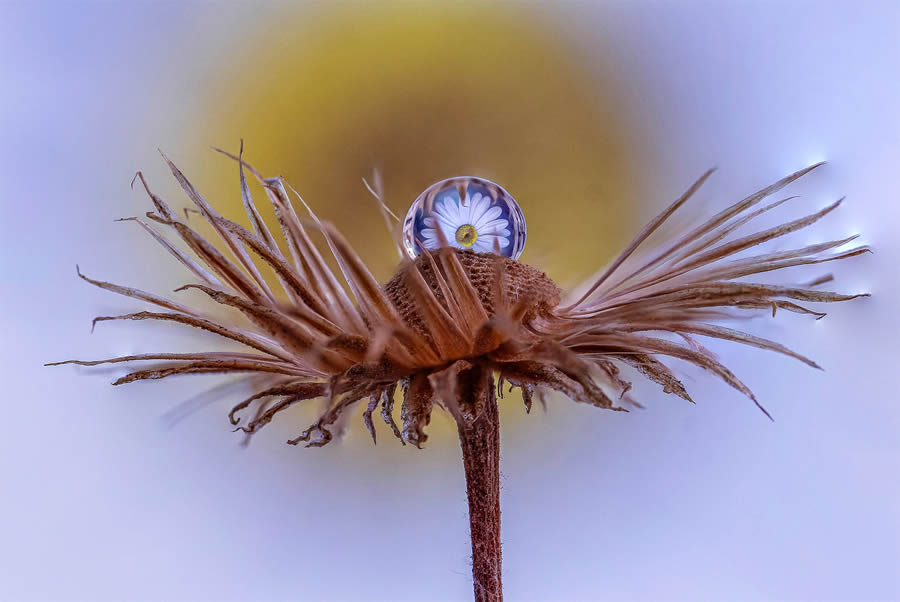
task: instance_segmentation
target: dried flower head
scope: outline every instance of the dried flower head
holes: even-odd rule
[[[253,232],[218,214],[172,162],[165,159],[175,178],[233,256],[232,260],[183,220],[138,176],[156,208],[146,218],[172,230],[196,256],[191,257],[144,220],[133,218],[189,270],[196,281],[177,290],[196,290],[244,315],[245,323],[237,325],[152,293],[79,276],[96,286],[141,300],[162,309],[94,320],[166,320],[205,330],[245,345],[246,352],[155,353],[100,360],[59,362],[85,365],[151,361],[158,363],[121,377],[112,384],[198,373],[249,373],[265,376],[265,387],[233,407],[228,418],[243,433],[254,434],[283,410],[312,398],[327,398],[327,411],[289,443],[320,447],[333,439],[332,428],[343,412],[361,402],[363,419],[374,441],[376,432],[373,416],[377,411],[397,438],[419,447],[427,440],[426,430],[435,404],[450,413],[458,425],[469,489],[476,599],[500,598],[499,506],[497,400],[505,384],[520,389],[527,410],[550,389],[576,401],[615,411],[638,403],[628,395],[631,384],[620,374],[620,365],[629,365],[670,393],[691,401],[687,390],[663,359],[678,358],[711,372],[761,406],[746,385],[696,340],[696,336],[718,338],[779,352],[818,368],[811,360],[775,342],[719,324],[749,310],[787,311],[824,316],[802,303],[845,301],[859,296],[819,290],[830,274],[800,287],[746,282],[744,277],[785,268],[849,258],[869,251],[865,246],[833,252],[856,237],[739,258],[734,255],[811,225],[835,209],[841,200],[811,215],[740,237],[731,234],[793,196],[757,208],[761,202],[819,165],[798,171],[719,212],[703,224],[664,245],[645,262],[625,268],[638,247],[696,192],[712,172],[707,172],[650,223],[611,265],[576,290],[564,292],[543,272],[508,257],[436,244],[441,232],[432,231],[415,260],[405,259],[387,285],[380,285],[344,238],[329,224],[322,222],[282,178],[265,178],[238,156],[229,155],[238,162],[241,194]],[[288,252],[286,257],[251,199],[245,170],[257,178],[271,202]],[[341,277],[331,269],[310,238],[310,230],[322,234],[339,268]],[[395,390],[402,391],[401,426],[393,420]],[[298,218],[287,190],[303,204],[310,218]],[[264,279],[255,260],[273,270],[278,283]],[[394,237],[399,251],[403,236]]]

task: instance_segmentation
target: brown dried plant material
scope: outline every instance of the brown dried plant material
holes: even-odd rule
[[[835,209],[840,201],[808,216],[734,239],[731,234],[794,196],[757,208],[758,204],[819,165],[803,169],[719,212],[703,224],[663,245],[644,262],[633,265],[632,255],[710,176],[707,172],[683,195],[647,225],[619,257],[597,277],[565,295],[543,272],[505,257],[444,248],[401,263],[395,276],[382,287],[373,277],[363,261],[331,225],[320,221],[300,197],[310,219],[299,219],[282,178],[265,178],[238,156],[228,155],[237,161],[241,194],[253,232],[218,214],[172,162],[165,159],[176,180],[221,241],[225,253],[190,226],[137,175],[155,207],[145,220],[133,218],[197,279],[177,290],[206,296],[217,304],[237,310],[244,318],[238,325],[157,295],[80,276],[89,283],[166,310],[97,317],[95,322],[114,320],[169,321],[210,332],[247,347],[245,352],[155,353],[92,361],[71,360],[50,365],[155,362],[118,379],[113,384],[199,373],[249,373],[261,390],[234,406],[228,417],[237,429],[251,436],[290,406],[316,398],[327,399],[327,408],[317,421],[287,443],[321,447],[332,439],[334,425],[345,411],[363,401],[363,421],[375,442],[377,411],[398,440],[419,447],[427,441],[426,429],[436,405],[450,413],[457,423],[467,480],[473,548],[473,571],[476,600],[501,600],[498,391],[504,384],[520,388],[528,411],[536,394],[542,403],[547,390],[559,391],[573,400],[610,410],[627,411],[623,404],[641,407],[628,394],[631,386],[619,369],[628,365],[669,392],[692,402],[684,386],[663,360],[679,358],[715,375],[762,407],[746,385],[693,337],[722,339],[781,353],[818,368],[813,361],[777,343],[718,323],[754,311],[774,315],[777,309],[824,316],[803,304],[843,301],[861,297],[816,289],[832,279],[829,273],[804,286],[774,285],[737,280],[765,272],[850,258],[869,251],[865,246],[834,252],[855,237],[740,258],[734,255],[809,226]],[[284,255],[253,202],[245,171],[256,177],[272,204],[288,254]],[[310,232],[323,236],[340,270],[333,271],[314,245]],[[196,257],[179,248],[149,222],[171,230]],[[396,389],[403,391],[399,427],[392,416]],[[260,264],[272,269],[281,294],[261,275]]]

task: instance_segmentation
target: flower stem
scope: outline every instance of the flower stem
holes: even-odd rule
[[[499,430],[499,417],[492,372],[482,367],[475,367],[460,374],[459,385],[460,414],[456,417],[466,478],[471,533],[474,597],[476,602],[502,602],[500,523],[499,474],[500,443]]]

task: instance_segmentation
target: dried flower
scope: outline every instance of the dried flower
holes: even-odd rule
[[[229,155],[238,162],[241,193],[253,232],[218,214],[171,161],[165,161],[187,195],[236,259],[232,261],[181,218],[139,178],[156,208],[146,218],[173,230],[199,259],[189,256],[143,220],[132,217],[184,265],[197,281],[178,290],[197,289],[219,304],[237,309],[247,319],[244,325],[228,323],[182,304],[147,292],[78,276],[95,285],[163,308],[94,320],[166,320],[205,330],[245,345],[247,352],[157,353],[119,357],[107,360],[58,362],[86,365],[144,361],[160,362],[127,374],[112,384],[198,373],[249,373],[267,377],[263,389],[234,406],[228,418],[242,432],[253,435],[285,409],[312,398],[328,398],[327,411],[289,443],[321,446],[331,441],[333,425],[349,407],[363,403],[363,419],[374,441],[376,432],[373,416],[377,411],[399,440],[421,447],[435,404],[452,415],[458,426],[468,486],[476,600],[501,600],[499,518],[499,441],[497,399],[505,384],[520,389],[527,410],[550,389],[576,401],[615,411],[638,403],[628,395],[631,385],[619,371],[626,364],[673,394],[691,400],[683,384],[661,358],[682,359],[716,375],[759,405],[751,391],[694,337],[714,337],[779,352],[818,368],[811,360],[775,342],[717,324],[747,310],[781,310],[824,316],[801,303],[844,301],[861,296],[817,290],[831,275],[799,287],[744,282],[739,278],[794,266],[823,263],[866,253],[866,246],[831,252],[856,237],[739,258],[733,255],[811,225],[835,209],[841,201],[800,219],[734,239],[730,234],[789,198],[756,208],[761,202],[819,165],[803,169],[731,206],[658,251],[643,263],[625,270],[633,252],[704,184],[711,170],[651,222],[609,267],[575,291],[563,293],[547,275],[510,257],[459,248],[437,243],[443,229],[458,232],[458,216],[443,204],[429,234],[416,259],[403,261],[393,278],[382,287],[342,236],[305,206],[310,220],[297,217],[282,178],[265,178],[238,156]],[[258,178],[270,200],[288,250],[286,257],[253,203],[244,170]],[[486,204],[472,198],[472,211],[479,210],[474,225],[489,226],[483,236],[508,245],[508,224],[495,224]],[[343,284],[312,243],[310,229],[323,235],[343,277]],[[256,259],[273,270],[286,301],[261,274]],[[402,390],[401,425],[394,423],[393,406],[396,389]]]

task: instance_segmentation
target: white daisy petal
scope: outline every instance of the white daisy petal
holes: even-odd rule
[[[467,216],[465,215],[466,223],[474,225],[477,214],[478,216],[479,207],[481,203],[483,194],[477,192],[471,199]]]
[[[483,223],[478,226],[479,229],[488,232],[505,229],[509,227],[509,220],[501,218],[500,219],[496,219]]]
[[[455,201],[451,197],[446,197],[435,203],[433,214],[439,218],[444,218],[449,221],[454,222],[458,220],[459,209]]]
[[[467,194],[461,202],[460,204],[459,219],[459,224],[461,225],[469,222],[469,217],[471,213],[472,203],[472,199]]]
[[[479,237],[470,249],[476,252],[483,253],[492,251],[493,242],[486,238]]]
[[[499,237],[506,237],[510,236],[510,231],[507,229],[485,230],[479,230],[480,235],[489,235]]]
[[[475,229],[480,229],[483,225],[495,220],[502,215],[502,208],[495,206],[491,207],[479,216],[478,223],[472,224],[477,228]]]
[[[448,214],[448,213],[444,208],[442,204],[439,211],[436,209],[433,213],[434,217],[436,221],[435,228],[439,224],[452,225],[456,223],[457,221],[456,217],[452,214]]]
[[[492,250],[499,249],[499,253],[502,254],[504,249],[509,245],[509,239],[502,237],[492,237],[491,244]]]
[[[435,199],[432,206],[431,212],[432,216],[435,213],[443,211],[443,200],[438,198],[436,199]]]
[[[443,213],[436,210],[435,210],[432,215],[433,215],[436,221],[435,226],[442,221],[444,221],[448,219]]]
[[[472,211],[470,217],[470,224],[476,227],[481,220],[484,214],[491,206],[491,200],[489,196],[481,195],[481,193],[477,193],[478,201],[477,203],[473,205]]]
[[[438,223],[436,227],[440,228],[448,239],[453,238],[457,229],[458,229],[460,224],[455,221],[443,218],[439,218]]]
[[[454,215],[454,219],[459,223],[463,223],[467,216],[469,211],[469,205],[470,201],[467,195],[466,197],[458,202],[454,200],[453,203],[456,209],[456,213],[452,215]]]

